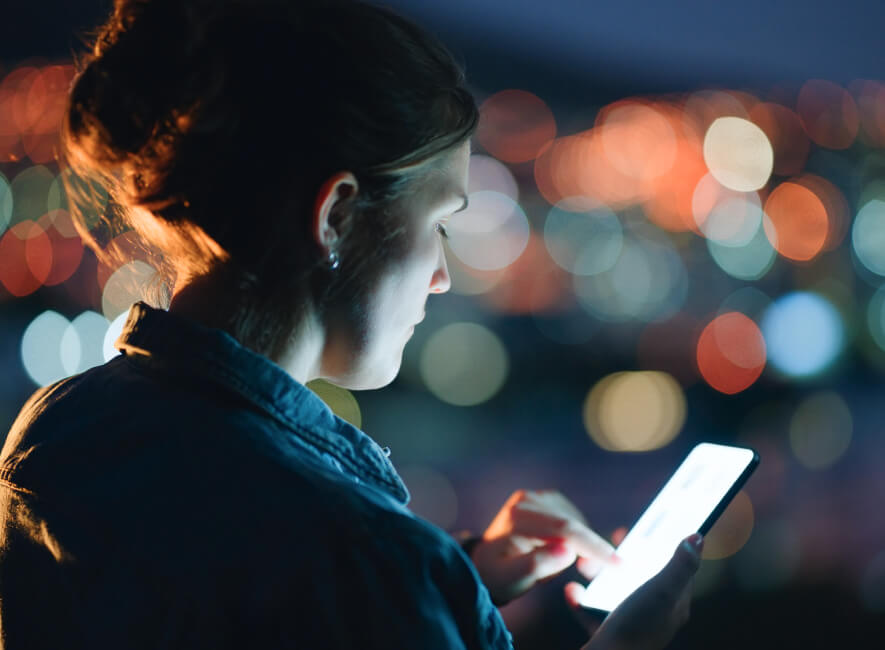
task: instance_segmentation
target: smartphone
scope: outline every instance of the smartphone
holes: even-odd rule
[[[706,534],[758,465],[759,456],[753,449],[708,443],[702,443],[694,447],[615,550],[620,562],[606,566],[593,580],[582,595],[581,605],[605,613],[610,612],[639,587],[663,568],[671,558],[677,546],[683,539],[696,532]]]

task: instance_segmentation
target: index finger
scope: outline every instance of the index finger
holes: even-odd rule
[[[604,562],[608,562],[614,554],[614,548],[602,537],[578,520],[543,511],[529,504],[524,503],[517,506],[512,513],[513,533],[527,537],[532,537],[546,541],[558,539],[563,541],[575,551],[579,556]]]

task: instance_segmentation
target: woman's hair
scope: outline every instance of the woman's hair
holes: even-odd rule
[[[82,58],[71,92],[62,135],[62,151],[72,212],[84,238],[103,260],[118,262],[112,240],[123,231],[134,230],[168,287],[210,274],[224,277],[240,308],[230,316],[229,331],[243,343],[263,353],[276,353],[307,302],[322,303],[334,294],[351,301],[372,281],[373,271],[402,248],[403,223],[392,206],[434,162],[471,136],[479,115],[457,64],[440,43],[415,25],[383,8],[346,0],[116,0],[111,16],[98,30],[91,53]],[[347,170],[356,176],[359,188],[341,225],[340,268],[331,274],[324,266],[321,251],[310,234],[310,216],[319,187],[330,175]],[[110,195],[109,207],[98,218],[90,204],[96,183]]]

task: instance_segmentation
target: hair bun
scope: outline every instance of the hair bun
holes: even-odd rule
[[[194,38],[199,36],[190,19],[195,3],[169,1],[117,0],[112,18],[103,26],[95,42],[94,50],[72,86],[68,127],[73,135],[88,133],[97,140],[93,148],[95,152],[102,151],[102,158],[119,162],[141,151],[155,135],[157,127],[181,102],[180,92],[188,72],[181,65],[187,47],[192,47]],[[162,43],[157,40],[158,33],[164,36]]]

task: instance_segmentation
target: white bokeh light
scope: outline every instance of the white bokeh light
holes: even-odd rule
[[[133,303],[143,299],[147,291],[157,279],[157,271],[150,265],[140,260],[134,260],[119,267],[107,280],[102,295],[102,312],[109,321],[113,321],[121,313],[125,313]]]
[[[504,195],[517,202],[519,198],[518,185],[512,173],[507,166],[492,157],[480,154],[471,154],[469,165],[468,194],[473,194],[480,191],[493,191]]]
[[[110,323],[103,339],[102,349],[104,361],[109,361],[121,353],[113,346],[121,334],[125,325],[128,315],[128,311],[123,311]]]
[[[65,339],[75,335],[78,341],[79,357],[78,362],[71,371],[71,373],[79,373],[101,364],[105,361],[103,350],[104,339],[110,324],[101,314],[93,311],[84,311],[72,321],[65,334]]]
[[[530,232],[529,224],[524,211],[513,199],[501,193],[492,191],[480,191],[469,195],[469,208],[453,214],[447,225],[450,249],[464,264],[475,269],[487,271],[505,268],[518,259],[528,244]]]
[[[79,361],[79,351],[74,347],[79,345],[79,340],[73,337],[69,337],[63,360],[62,342],[70,323],[63,315],[51,310],[47,310],[38,315],[26,328],[21,341],[21,356],[24,367],[30,378],[39,386],[46,386],[72,374],[64,365],[75,366]]]
[[[773,148],[767,136],[758,126],[747,120],[739,117],[728,116],[716,119],[709,127],[704,138],[703,151],[704,159],[710,172],[723,186],[739,192],[748,192],[760,189],[766,184],[772,173],[774,158]]]

